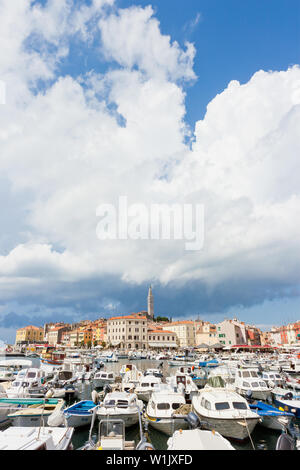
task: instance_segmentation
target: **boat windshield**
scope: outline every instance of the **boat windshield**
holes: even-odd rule
[[[128,405],[128,401],[126,400],[118,400],[117,405],[117,407],[127,407]]]
[[[233,408],[236,409],[247,409],[247,407],[246,403],[242,402],[233,402]]]
[[[243,373],[242,371],[242,375],[245,379],[246,378],[250,377],[250,372],[248,371],[244,371]]]
[[[100,426],[100,434],[101,438],[106,437],[112,437],[121,436],[124,434],[123,429],[123,425],[121,422],[117,422],[103,421]]]
[[[218,410],[222,410],[229,409],[230,407],[228,402],[218,402],[220,403],[215,403],[215,409]]]
[[[157,409],[161,410],[165,410],[170,409],[170,404],[168,403],[158,403],[157,405]]]
[[[28,378],[35,378],[36,377],[36,373],[34,372],[29,372],[27,375]]]

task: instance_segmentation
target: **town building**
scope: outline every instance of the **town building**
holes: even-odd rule
[[[240,322],[235,318],[232,320],[226,319],[216,325],[218,342],[225,346],[244,345],[248,344],[246,328],[244,322]]]
[[[47,335],[47,340],[49,345],[51,346],[51,345],[55,346],[62,343],[62,339],[63,333],[64,333],[70,330],[70,326],[67,326],[66,325],[62,326],[52,327],[48,330]]]
[[[18,329],[16,333],[16,337],[15,344],[21,344],[38,343],[42,343],[44,340],[44,330],[42,327],[38,327],[31,325],[30,325],[23,328]]]
[[[148,345],[147,338],[147,323],[148,321],[146,316],[138,314],[132,314],[130,315],[118,316],[107,319],[107,343],[112,346],[117,346],[123,349],[129,350],[132,349],[147,349]]]
[[[179,345],[179,341],[176,334],[172,331],[165,329],[161,327],[156,327],[148,330],[148,347],[152,349],[176,349]]]
[[[189,320],[185,320],[181,321],[169,322],[166,326],[163,326],[163,329],[171,331],[176,334],[179,342],[179,347],[184,348],[190,348],[195,347],[195,331],[194,322]]]
[[[196,346],[203,344],[210,346],[219,342],[218,339],[217,334],[216,325],[214,325],[209,322],[204,322],[204,321],[200,323],[199,322],[195,322],[196,328],[195,336],[195,340]]]

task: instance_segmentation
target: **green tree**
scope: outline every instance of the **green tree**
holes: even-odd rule
[[[159,322],[163,321],[168,322],[170,321],[169,318],[160,316],[156,317],[154,320],[155,322]]]

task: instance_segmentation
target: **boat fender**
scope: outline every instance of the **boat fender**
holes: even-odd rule
[[[98,404],[99,400],[99,395],[96,390],[93,390],[91,394],[92,398],[92,401],[96,404]]]
[[[51,387],[46,393],[45,396],[46,398],[50,398],[53,397],[54,393],[54,391]]]

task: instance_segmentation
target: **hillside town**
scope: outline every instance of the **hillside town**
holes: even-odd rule
[[[110,348],[117,347],[126,351],[133,350],[169,350],[212,347],[231,349],[238,347],[280,347],[296,345],[300,344],[300,321],[280,326],[274,326],[268,331],[263,331],[254,325],[249,324],[236,318],[224,320],[216,324],[199,319],[174,321],[164,316],[154,316],[154,300],[151,286],[148,293],[148,306],[147,310],[129,314],[119,315],[108,318],[100,318],[93,321],[85,320],[71,324],[62,322],[48,323],[42,326],[29,325],[16,330],[15,348],[20,350],[28,345],[52,346],[62,348],[91,348],[99,346],[103,348]]]

